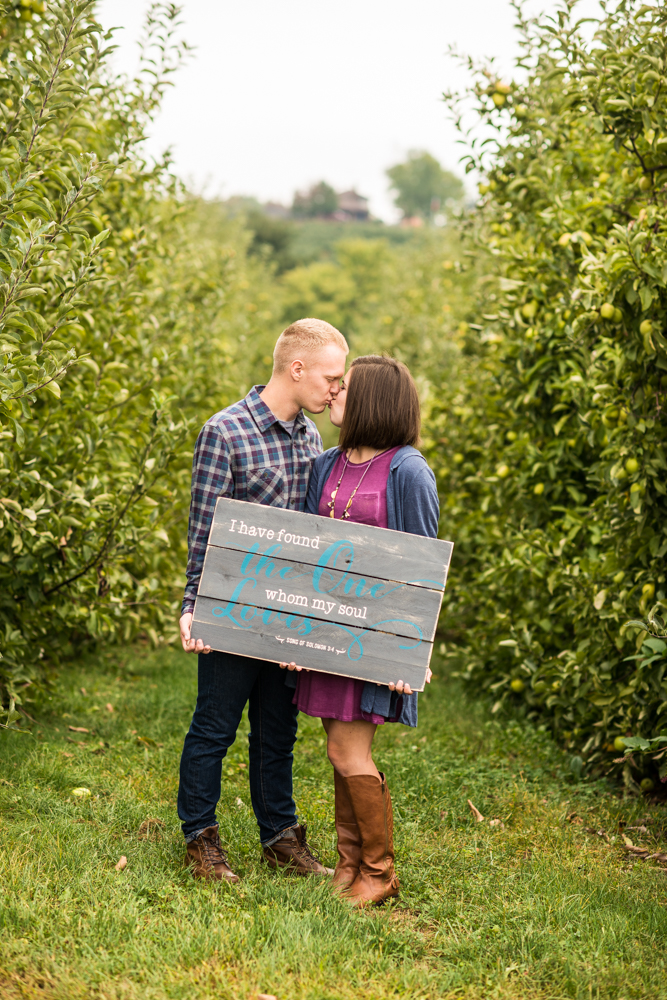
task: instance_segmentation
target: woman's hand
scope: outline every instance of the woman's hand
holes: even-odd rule
[[[392,691],[396,691],[402,694],[409,695],[413,693],[410,685],[401,680],[395,683],[389,683],[388,687]],[[430,668],[427,668],[426,683],[430,683],[432,676],[432,672]]]
[[[402,680],[397,681],[399,682],[393,683],[389,683],[388,686],[391,691],[395,691],[401,694],[410,695],[412,692],[410,685],[406,683]]]
[[[300,671],[304,670],[308,671],[308,668],[303,667],[298,665],[294,662],[280,662],[279,665],[281,669],[287,669],[290,671]]]

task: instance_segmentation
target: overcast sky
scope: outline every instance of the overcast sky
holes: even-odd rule
[[[395,214],[384,171],[412,149],[426,149],[450,169],[457,170],[461,149],[441,99],[442,90],[465,85],[466,72],[446,53],[450,45],[477,58],[494,56],[501,76],[509,76],[518,50],[513,11],[507,0],[338,0],[335,4],[313,0],[184,0],[182,35],[196,50],[177,78],[152,129],[149,150],[155,154],[171,146],[177,172],[198,189],[212,195],[246,194],[290,204],[293,192],[323,178],[339,190],[354,187],[371,199],[371,211],[389,221]],[[144,0],[100,0],[97,13],[105,27],[119,26],[115,62],[119,71],[134,73],[138,59],[137,39],[148,3]],[[556,0],[529,0],[532,13],[556,10]],[[581,16],[597,10],[597,0],[580,0]]]

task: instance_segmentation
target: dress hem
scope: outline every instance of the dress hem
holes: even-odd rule
[[[389,719],[385,717],[376,716],[369,718],[362,714],[356,715],[350,717],[333,714],[321,714],[313,711],[309,711],[299,708],[300,712],[314,718],[327,719],[333,719],[337,721],[351,722],[352,721],[366,721],[379,725],[399,721],[396,719]]]

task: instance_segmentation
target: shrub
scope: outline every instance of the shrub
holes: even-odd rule
[[[667,709],[667,661],[622,624],[657,602],[666,607],[665,558],[667,554],[665,412],[667,385],[667,203],[667,19],[661,10],[623,1],[600,21],[590,42],[572,20],[570,1],[554,20],[522,22],[524,53],[519,63],[523,81],[505,85],[488,66],[477,70],[470,97],[487,141],[473,141],[466,167],[482,171],[481,199],[468,232],[487,271],[467,336],[460,385],[435,406],[429,427],[443,498],[443,531],[457,542],[444,626],[467,646],[466,678],[495,695],[498,709],[506,700],[522,701],[597,767],[613,759],[615,737],[654,734]],[[466,115],[465,98],[449,95],[457,114]]]
[[[0,488],[0,685],[11,697],[42,676],[42,668],[84,643],[144,633],[155,641],[173,637],[185,562],[185,541],[192,439],[200,422],[246,389],[255,369],[266,370],[268,338],[276,320],[268,301],[262,264],[244,258],[248,238],[235,223],[219,219],[216,226],[170,175],[167,162],[148,166],[136,150],[180,55],[173,39],[178,11],[171,5],[154,4],[149,11],[145,73],[132,84],[110,79],[104,68],[106,36],[92,15],[92,2],[62,0],[28,20],[10,6],[3,7],[3,74],[0,83],[0,170],[3,174],[0,208]]]

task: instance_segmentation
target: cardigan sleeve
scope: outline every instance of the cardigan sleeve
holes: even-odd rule
[[[440,509],[435,477],[433,472],[422,458],[418,472],[412,474],[404,480],[402,503],[403,522],[402,529],[408,533],[437,538]]]
[[[320,495],[324,484],[322,480],[324,465],[323,461],[325,453],[317,457],[312,466],[305,506],[305,512],[316,515],[318,511]]]

